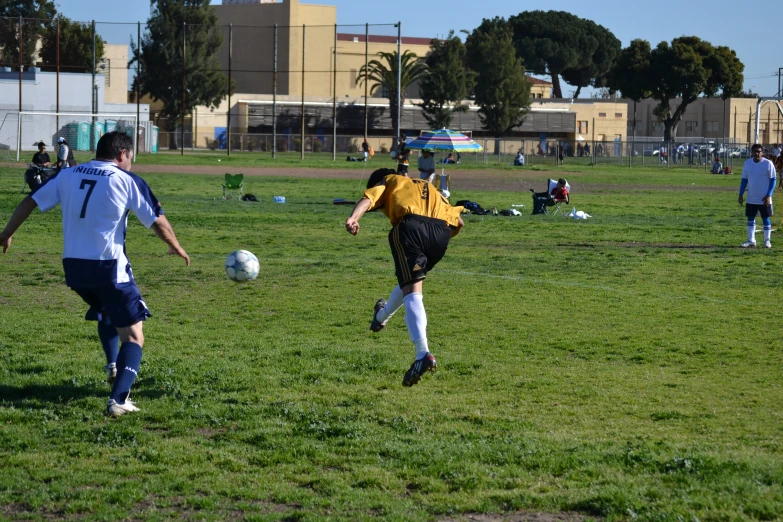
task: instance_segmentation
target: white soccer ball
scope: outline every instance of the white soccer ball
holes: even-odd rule
[[[391,151],[390,154],[391,159],[397,159],[398,155],[398,151]]]
[[[256,256],[252,253],[246,250],[237,250],[228,255],[225,262],[225,270],[228,277],[235,282],[244,282],[253,280],[258,276],[260,269],[260,265]]]
[[[444,198],[445,197],[447,200],[450,196],[450,192],[447,189],[443,189],[440,191]]]

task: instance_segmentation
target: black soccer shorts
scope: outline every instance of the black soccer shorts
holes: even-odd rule
[[[400,287],[422,280],[445,255],[451,236],[451,230],[445,221],[417,215],[411,214],[404,217],[389,233],[389,241],[395,264],[395,271]]]

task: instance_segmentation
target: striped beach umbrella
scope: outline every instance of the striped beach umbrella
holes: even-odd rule
[[[446,129],[439,130],[428,132],[412,140],[406,144],[406,147],[415,150],[425,150],[435,152],[481,152],[484,148],[464,134],[454,131]]]

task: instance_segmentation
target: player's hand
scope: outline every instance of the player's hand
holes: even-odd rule
[[[190,259],[186,251],[180,247],[170,246],[168,250],[168,255],[176,255],[183,258],[185,260],[186,266],[190,266]]]
[[[360,227],[358,220],[350,216],[346,221],[345,225],[346,231],[355,236],[359,233]]]
[[[10,247],[12,240],[12,236],[7,236],[5,235],[0,233],[0,246],[2,246],[2,250],[4,254],[7,253],[7,252]]]

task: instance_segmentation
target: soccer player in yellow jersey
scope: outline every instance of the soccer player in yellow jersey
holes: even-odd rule
[[[426,181],[395,174],[389,169],[377,169],[369,178],[364,196],[357,204],[345,224],[346,230],[353,235],[357,235],[360,229],[359,220],[368,210],[378,210],[388,217],[392,225],[388,238],[394,261],[398,285],[392,291],[388,301],[380,299],[375,303],[373,319],[370,328],[374,333],[382,330],[389,319],[401,306],[405,305],[405,319],[410,338],[415,347],[416,359],[403,378],[403,386],[414,386],[427,371],[431,371],[438,365],[429,350],[426,331],[427,319],[423,303],[423,281],[427,274],[443,257],[447,249],[450,238],[456,235],[465,224],[460,216],[463,207],[452,207],[434,186]]]

